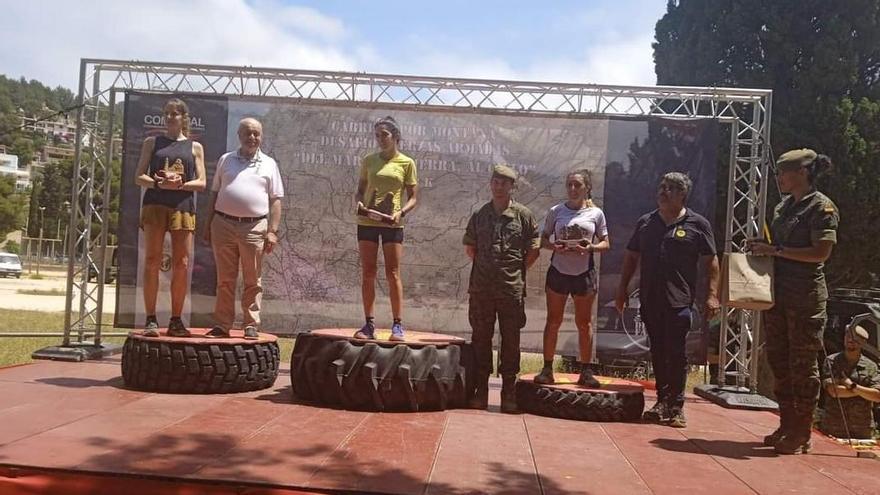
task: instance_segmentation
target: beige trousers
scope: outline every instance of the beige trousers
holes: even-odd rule
[[[259,328],[262,293],[261,275],[264,241],[268,227],[268,220],[264,219],[254,222],[237,222],[215,214],[211,223],[211,240],[217,272],[217,286],[214,313],[215,324],[228,330],[232,327],[235,317],[235,296],[239,267],[243,277],[243,288],[241,302],[243,317],[243,327],[253,325]]]

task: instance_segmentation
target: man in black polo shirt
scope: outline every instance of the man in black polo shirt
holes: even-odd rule
[[[657,195],[658,209],[641,217],[626,248],[622,273],[615,300],[618,311],[623,311],[627,296],[628,285],[637,267],[641,265],[639,282],[640,292],[640,313],[651,341],[651,353],[658,398],[657,403],[642,416],[644,420],[665,423],[675,427],[686,427],[686,420],[683,411],[687,364],[685,344],[687,333],[690,329],[699,265],[703,264],[709,279],[708,292],[705,308],[705,318],[710,319],[719,309],[717,293],[720,273],[711,226],[705,218],[684,206],[692,186],[690,178],[683,173],[672,172],[664,175],[659,185]]]

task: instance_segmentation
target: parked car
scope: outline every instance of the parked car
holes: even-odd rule
[[[1,252],[0,255],[0,276],[6,277],[13,276],[17,278],[21,278],[22,269],[21,260],[17,254]]]

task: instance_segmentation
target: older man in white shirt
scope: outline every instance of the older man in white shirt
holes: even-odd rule
[[[238,150],[224,154],[218,161],[211,188],[213,192],[205,236],[212,244],[217,272],[217,291],[214,311],[215,327],[206,335],[219,338],[228,337],[235,318],[235,292],[240,266],[243,278],[243,291],[241,301],[245,339],[257,339],[260,325],[260,314],[262,295],[261,273],[263,254],[270,254],[279,241],[277,235],[281,213],[281,199],[285,192],[276,160],[261,152],[262,124],[254,118],[245,118],[240,121],[238,131],[240,146]]]

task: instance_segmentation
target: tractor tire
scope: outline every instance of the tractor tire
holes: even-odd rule
[[[543,416],[585,421],[620,422],[635,421],[641,418],[645,403],[642,386],[636,383],[608,377],[596,377],[604,385],[599,389],[590,389],[576,385],[577,375],[557,374],[557,385],[545,385],[534,383],[529,376],[521,377],[516,386],[517,405],[521,411]],[[558,384],[561,380],[568,384]]]
[[[277,378],[280,361],[280,351],[273,335],[261,334],[260,340],[227,339],[148,337],[132,332],[124,343],[122,355],[122,374],[125,385],[129,388],[149,392],[201,394],[220,394],[253,391],[271,387]]]
[[[352,339],[355,329],[330,329],[298,334],[291,359],[291,380],[294,393],[298,399],[353,410],[392,411],[425,411],[465,407],[468,398],[466,368],[462,361],[464,341],[453,337],[407,332],[407,342],[396,342]],[[418,335],[433,335],[441,338],[418,340]]]

